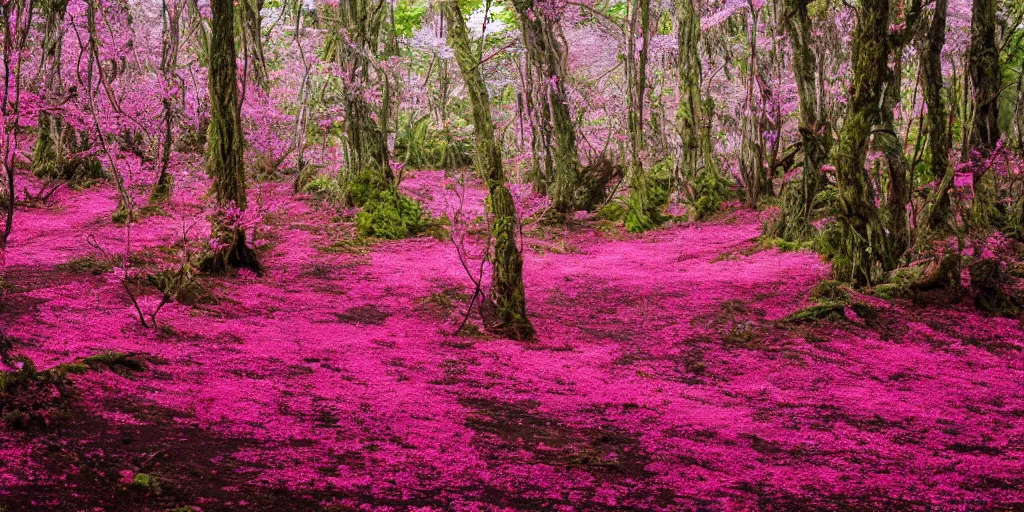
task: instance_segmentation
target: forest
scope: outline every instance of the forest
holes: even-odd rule
[[[1022,510],[1024,494],[1024,2],[1006,0],[1,0],[0,59],[0,511],[479,511]]]

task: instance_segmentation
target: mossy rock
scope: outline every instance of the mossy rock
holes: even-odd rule
[[[851,297],[848,285],[839,281],[833,280],[824,280],[815,285],[812,289],[810,295],[812,300],[822,303],[834,302],[839,303],[849,303]]]
[[[128,372],[134,372],[146,370],[146,364],[143,358],[136,354],[132,354],[113,351],[105,351],[85,358],[81,361],[90,368],[95,370],[108,369],[115,373],[122,374]]]
[[[840,321],[845,319],[845,311],[846,305],[841,303],[827,303],[823,304],[817,304],[798,311],[786,317],[784,321],[796,323],[826,321]]]

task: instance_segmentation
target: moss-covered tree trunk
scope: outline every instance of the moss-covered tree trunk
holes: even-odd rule
[[[210,119],[207,144],[207,172],[212,179],[212,186],[218,210],[212,217],[211,249],[201,265],[203,271],[216,273],[223,272],[231,268],[250,268],[258,273],[261,268],[254,252],[246,243],[246,232],[238,223],[240,214],[247,208],[246,180],[243,156],[244,138],[241,122],[234,31],[234,0],[211,0],[211,37],[208,82],[210,102]]]
[[[995,174],[986,168],[982,163],[996,146],[1001,135],[998,120],[998,98],[1001,87],[1001,76],[998,45],[996,39],[996,0],[974,0],[972,4],[972,14],[968,68],[973,94],[972,100],[974,111],[969,147],[973,151],[967,156],[975,163],[973,176],[974,194],[971,215],[972,223],[979,228],[986,228],[1000,221],[1001,213],[997,207],[998,201]]]
[[[879,121],[874,138],[874,145],[884,156],[888,173],[886,182],[884,227],[886,231],[889,253],[885,259],[895,264],[902,257],[909,246],[910,236],[907,207],[910,201],[910,188],[904,142],[896,132],[895,121],[893,110],[901,98],[902,85],[902,59],[903,47],[896,45],[892,52],[895,61],[892,65],[893,69],[889,73],[879,115]]]
[[[61,97],[64,93],[63,81],[61,77],[61,68],[63,37],[63,25],[69,0],[43,0],[40,9],[44,16],[42,48],[39,67],[42,78],[41,94],[53,101]],[[32,171],[38,177],[61,177],[65,174],[67,149],[64,135],[65,129],[62,119],[45,111],[40,111],[38,118],[36,143],[33,149],[32,160]]]
[[[792,241],[808,239],[815,231],[810,224],[814,198],[824,185],[825,180],[820,170],[827,157],[829,146],[828,136],[830,129],[825,118],[819,115],[820,109],[817,87],[818,82],[816,57],[811,47],[812,25],[808,10],[808,0],[786,0],[783,16],[785,29],[789,38],[792,55],[792,65],[799,101],[799,131],[803,156],[801,176],[785,191],[781,215],[769,230],[769,235]]]
[[[947,126],[948,120],[942,93],[944,87],[941,62],[941,53],[945,44],[948,0],[936,0],[933,15],[920,48],[920,71],[924,99],[927,107],[926,126],[932,174],[939,181],[938,185],[929,202],[930,206],[918,225],[922,228],[934,230],[946,221],[950,213],[950,202],[948,192],[953,182],[954,170],[949,164],[949,154],[951,142]]]
[[[534,0],[513,0],[513,5],[518,13],[529,62],[541,75],[538,85],[541,92],[537,107],[549,117],[554,140],[552,173],[549,194],[554,209],[563,213],[573,212],[579,205],[578,190],[580,179],[580,161],[577,147],[575,125],[571,115],[566,92],[564,70],[565,51],[555,33],[555,21],[547,10],[554,8],[552,4],[536,6]]]
[[[702,69],[699,53],[700,29],[700,18],[697,12],[694,0],[679,0],[676,4],[678,56],[679,102],[676,113],[676,124],[680,139],[677,167],[677,180],[681,183],[692,183],[700,172],[707,173],[717,179],[721,177],[721,170],[713,151],[710,128],[712,115],[711,100],[704,98],[701,91]]]
[[[261,10],[263,9],[264,0],[242,0],[238,2],[241,29],[240,34],[243,39],[247,66],[254,82],[260,87],[266,89],[268,85],[269,78],[263,43]]]
[[[335,40],[338,47],[336,55],[343,72],[347,142],[350,149],[349,173],[359,173],[368,169],[381,174],[386,182],[395,179],[389,164],[390,156],[387,143],[386,116],[384,112],[375,112],[374,106],[367,100],[367,95],[381,91],[382,84],[375,80],[374,65],[380,49],[382,25],[385,21],[386,7],[382,0],[346,0],[338,4],[339,32]]]
[[[480,70],[480,56],[472,49],[462,12],[456,0],[443,0],[440,4],[440,9],[448,25],[448,44],[453,50],[462,74],[472,108],[476,147],[477,165],[486,182],[489,192],[489,203],[493,216],[491,229],[494,240],[494,251],[492,259],[494,272],[490,296],[497,306],[498,322],[491,328],[514,339],[532,339],[536,333],[526,314],[525,290],[522,277],[523,261],[517,242],[519,222],[512,195],[507,187],[502,162],[501,150],[496,140],[487,91]]]
[[[626,223],[635,231],[643,231],[653,227],[658,222],[648,211],[649,205],[647,176],[641,158],[647,146],[644,136],[644,107],[647,84],[647,68],[649,52],[650,30],[650,0],[634,0],[631,5],[625,61],[626,65],[627,95],[627,127],[630,139],[630,156],[628,172],[629,182],[629,214],[633,221]],[[640,47],[635,47],[639,39]]]
[[[871,284],[876,263],[885,268],[893,266],[887,260],[890,253],[887,237],[870,191],[869,177],[864,167],[869,137],[873,124],[878,121],[882,90],[887,78],[890,44],[889,36],[890,6],[889,0],[861,0],[853,37],[853,75],[846,118],[839,136],[836,152],[837,180],[839,191],[840,210],[836,220],[842,228],[842,246],[837,249],[837,272],[847,274],[838,276],[859,284]]]

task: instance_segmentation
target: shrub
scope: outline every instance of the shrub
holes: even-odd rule
[[[630,194],[626,200],[626,210],[623,221],[628,231],[634,233],[643,232],[656,227],[666,221],[669,217],[663,214],[662,210],[668,203],[671,187],[671,177],[669,170],[672,165],[670,160],[664,160],[651,167],[643,183],[645,200],[642,205],[637,204],[641,196]]]
[[[302,187],[302,191],[312,195],[318,199],[330,202],[341,202],[344,196],[337,179],[328,175],[319,174],[306,182]]]
[[[377,193],[372,200],[364,202],[362,211],[355,216],[355,225],[360,235],[394,240],[416,235],[424,231],[427,226],[427,221],[419,203],[400,193],[390,189],[385,189]]]
[[[343,197],[345,204],[358,207],[363,207],[368,203],[376,200],[378,195],[381,191],[390,189],[391,185],[386,178],[383,172],[373,166],[367,166],[344,181],[344,190]]]
[[[718,212],[721,208],[722,202],[729,197],[729,183],[726,179],[716,172],[705,170],[701,170],[692,184],[693,192],[692,199],[686,203],[694,220],[700,220],[705,219]]]
[[[396,135],[394,155],[396,159],[415,169],[436,169],[440,168],[451,169],[472,166],[474,150],[470,136],[434,129],[429,116],[423,116],[417,119],[410,118],[400,125]]]

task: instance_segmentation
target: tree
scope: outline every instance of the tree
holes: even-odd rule
[[[32,169],[35,176],[47,178],[72,179],[76,174],[100,178],[103,174],[102,166],[96,158],[74,158],[69,155],[91,149],[88,136],[83,133],[79,134],[59,116],[42,109],[38,116],[37,138],[32,155]],[[56,106],[70,100],[73,92],[65,88],[61,75],[64,33],[63,26],[68,6],[68,0],[42,0],[40,9],[44,16],[42,49],[39,66],[41,83],[37,89],[46,100]]]
[[[973,224],[978,227],[987,227],[998,221],[1001,215],[997,208],[997,194],[995,176],[982,163],[996,147],[1001,135],[998,119],[999,115],[998,100],[1001,87],[1001,76],[998,45],[996,39],[996,0],[974,0],[972,4],[972,18],[970,30],[970,43],[968,65],[968,74],[972,88],[973,121],[968,139],[968,157],[974,164],[973,184],[974,194],[971,215]]]
[[[180,47],[180,23],[182,12],[181,6],[174,0],[163,0],[161,4],[162,32],[160,69],[165,89],[161,100],[163,125],[164,130],[160,158],[160,171],[149,200],[158,203],[170,197],[172,184],[169,172],[169,167],[172,148],[172,132],[174,115],[173,108],[172,84],[176,85],[177,79],[175,73],[178,62],[178,54]]]
[[[537,103],[538,111],[548,117],[553,133],[554,144],[553,153],[553,176],[549,177],[549,194],[554,208],[561,213],[570,213],[582,204],[577,192],[580,180],[580,161],[577,146],[575,125],[569,107],[565,83],[565,51],[555,32],[556,22],[553,11],[554,7],[550,2],[537,6],[534,0],[512,0],[519,17],[525,46],[530,65],[539,76],[536,85],[540,94]]]
[[[783,194],[783,205],[781,214],[769,230],[769,235],[791,241],[806,240],[813,234],[814,229],[810,223],[814,198],[826,183],[820,169],[827,157],[831,144],[829,137],[831,129],[821,107],[823,100],[817,95],[818,81],[817,60],[811,46],[812,25],[808,10],[809,0],[786,0],[784,4],[785,10],[782,14],[792,53],[792,67],[799,100],[798,123],[803,159],[801,175]]]
[[[481,58],[472,48],[462,12],[456,0],[444,0],[438,5],[448,25],[447,38],[460,68],[471,104],[474,127],[477,165],[487,185],[489,193],[489,206],[493,215],[491,230],[494,240],[493,268],[494,275],[489,297],[496,303],[498,321],[493,329],[514,339],[532,339],[536,333],[527,316],[525,294],[522,273],[523,261],[517,242],[519,221],[511,193],[507,187],[502,162],[501,150],[495,137],[488,93],[480,71]]]
[[[210,119],[207,144],[207,172],[210,176],[218,209],[212,218],[211,251],[200,265],[202,270],[214,273],[223,272],[230,268],[248,268],[259,273],[261,268],[254,251],[247,246],[245,229],[238,223],[247,206],[245,169],[243,159],[244,139],[241,122],[234,31],[234,0],[211,0],[212,19],[208,79],[210,102]]]
[[[700,21],[694,0],[678,0],[676,6],[678,59],[679,104],[676,113],[676,124],[680,139],[680,147],[677,165],[678,171],[677,179],[682,183],[691,185],[699,179],[714,182],[723,180],[720,166],[713,151],[711,136],[711,121],[713,110],[713,101],[703,96],[701,87],[702,71],[699,48],[701,30]],[[693,194],[694,203],[706,202],[715,203],[717,199],[700,197],[702,192],[695,190]],[[698,207],[698,216],[704,210],[718,210],[717,203],[708,207]]]
[[[336,27],[330,35],[328,52],[341,67],[344,96],[345,123],[348,149],[347,162],[350,176],[356,176],[367,169],[384,179],[376,181],[394,181],[394,176],[390,166],[390,153],[387,141],[387,123],[391,116],[391,84],[376,62],[391,40],[383,40],[382,34],[388,25],[389,4],[383,0],[342,0],[331,12]],[[366,97],[379,91],[382,97],[380,108],[375,108]]]
[[[627,34],[626,68],[625,77],[627,81],[627,127],[630,139],[630,154],[628,174],[630,179],[629,208],[627,223],[634,231],[642,231],[659,224],[658,211],[649,211],[651,207],[648,192],[649,185],[641,157],[646,147],[643,128],[644,120],[645,92],[647,85],[647,70],[650,40],[650,0],[634,0],[631,5]],[[640,48],[636,47],[636,40],[640,39]]]
[[[836,257],[837,272],[858,284],[870,284],[873,280],[876,263],[886,270],[893,268],[888,240],[876,207],[865,164],[869,136],[874,124],[879,121],[879,107],[884,84],[887,78],[891,42],[889,36],[890,0],[863,0],[860,4],[853,34],[853,74],[846,118],[839,135],[836,151],[837,182],[839,193],[839,210],[836,221],[842,234]]]
[[[953,182],[954,170],[949,164],[950,137],[948,133],[946,107],[942,96],[943,86],[941,55],[946,39],[946,19],[948,7],[948,0],[936,0],[933,14],[921,46],[920,53],[921,78],[925,103],[927,107],[926,122],[932,174],[940,181],[930,200],[930,206],[918,227],[933,230],[946,221],[949,214],[950,203],[948,192]]]

